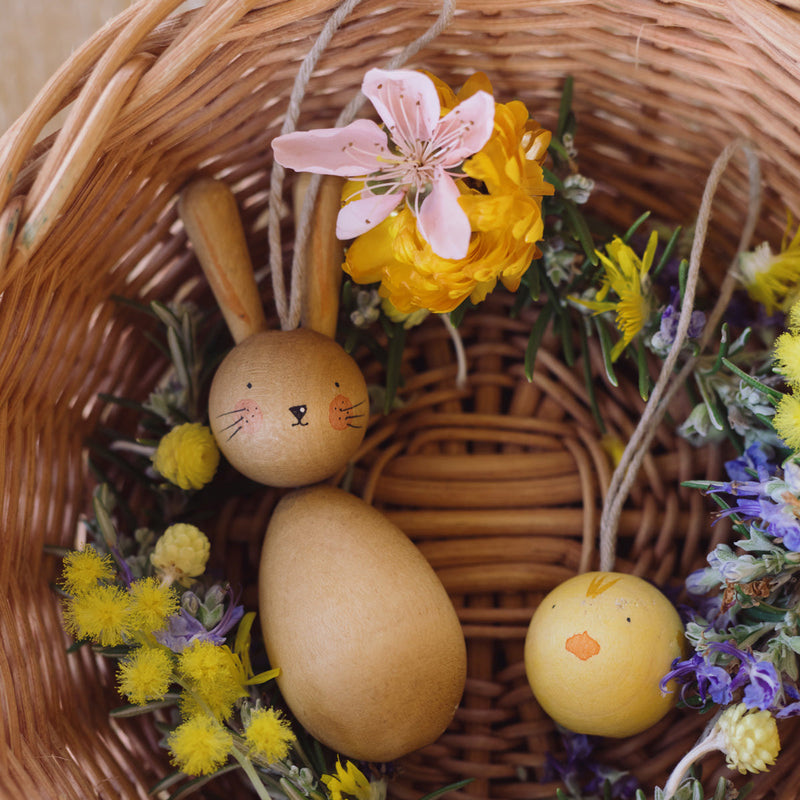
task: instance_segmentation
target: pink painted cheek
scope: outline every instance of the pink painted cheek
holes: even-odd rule
[[[249,399],[244,399],[237,402],[234,409],[219,415],[222,426],[219,430],[229,442],[234,436],[255,432],[261,427],[263,420],[261,409],[255,400]]]
[[[329,424],[336,430],[340,431],[345,430],[348,426],[348,411],[352,406],[351,401],[346,396],[339,394],[331,402],[329,408]]]
[[[346,395],[340,394],[333,398],[329,406],[329,423],[334,430],[343,431],[349,428],[360,428],[365,425],[366,411],[362,410],[367,408],[364,400],[354,404]]]

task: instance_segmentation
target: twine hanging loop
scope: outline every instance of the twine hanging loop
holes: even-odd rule
[[[736,284],[736,272],[740,255],[749,248],[761,207],[761,186],[759,162],[751,146],[743,140],[736,140],[725,147],[714,163],[707,179],[697,219],[684,292],[676,334],[641,418],[628,442],[611,479],[603,507],[600,524],[600,570],[611,571],[615,563],[617,532],[621,510],[652,440],[674,394],[690,373],[724,313]],[[673,374],[677,361],[686,341],[699,277],[701,257],[705,244],[714,196],[724,173],[734,155],[741,149],[748,163],[749,191],[746,222],[734,257],[724,279],[717,302],[709,316],[697,355],[690,358],[677,375]]]
[[[269,259],[274,301],[281,327],[285,331],[296,328],[300,321],[306,261],[307,243],[314,208],[319,191],[321,175],[312,174],[295,226],[295,243],[291,268],[288,298],[283,269],[280,227],[280,211],[283,205],[283,188],[285,169],[275,161],[271,173],[268,225]],[[294,133],[300,113],[300,109],[312,74],[321,56],[346,18],[362,0],[345,0],[333,12],[311,49],[305,57],[295,78],[281,134]],[[440,13],[435,22],[420,36],[409,44],[388,63],[387,69],[398,69],[444,31],[453,19],[456,8],[456,0],[443,0]],[[353,121],[365,100],[364,95],[359,91],[338,116],[335,126],[342,127]]]

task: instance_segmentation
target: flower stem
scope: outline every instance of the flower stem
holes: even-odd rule
[[[670,800],[677,791],[682,781],[692,764],[704,755],[714,751],[723,749],[724,743],[724,736],[716,727],[710,734],[695,745],[681,760],[673,770],[663,790],[663,800]]]
[[[440,316],[452,340],[457,362],[457,369],[456,386],[460,389],[465,387],[467,380],[467,367],[466,358],[463,341],[458,330],[453,323],[449,314],[441,314]]]
[[[110,445],[110,449],[114,451],[125,451],[149,457],[153,456],[155,453],[157,448],[155,446],[142,444],[134,442],[129,442],[122,440],[117,440]]]
[[[234,746],[232,749],[232,753],[249,779],[260,800],[272,800],[271,796],[258,775],[252,762],[247,756],[240,752],[238,748]]]

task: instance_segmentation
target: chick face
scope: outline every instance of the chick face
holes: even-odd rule
[[[662,593],[641,578],[621,573],[593,572],[575,576],[552,590],[542,602],[531,620],[525,644],[525,661],[527,676],[537,701],[551,718],[573,732],[614,737],[631,736],[646,729],[661,719],[674,704],[675,694],[660,691],[659,683],[670,668],[672,661],[683,654],[685,643],[683,625],[674,607]]]

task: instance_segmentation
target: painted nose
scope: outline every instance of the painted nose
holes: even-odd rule
[[[289,408],[290,411],[297,420],[294,424],[293,422],[293,427],[298,425],[303,426],[309,424],[302,421],[307,412],[307,405],[296,405]]]

